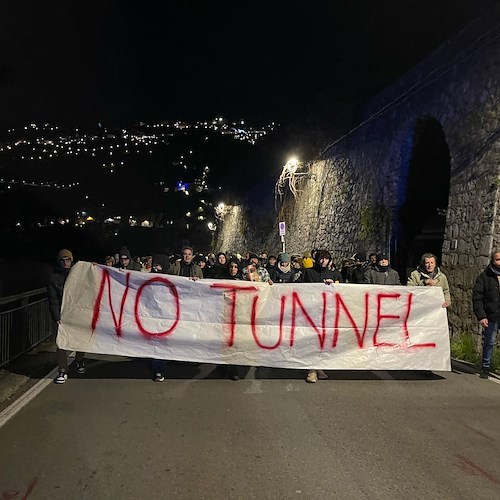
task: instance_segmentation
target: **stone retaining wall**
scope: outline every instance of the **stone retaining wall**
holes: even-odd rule
[[[442,266],[450,281],[453,307],[448,310],[453,332],[478,328],[470,307],[471,291],[475,278],[488,262],[488,256],[493,248],[500,248],[500,222],[498,211],[500,170],[500,8],[476,21],[372,100],[366,106],[366,122],[346,137],[335,144],[302,171],[308,174],[299,180],[300,192],[297,199],[289,196],[266,237],[252,235],[252,225],[245,218],[251,208],[234,207],[227,215],[218,237],[218,248],[239,250],[264,248],[276,252],[280,247],[277,230],[278,219],[283,218],[287,223],[287,251],[300,253],[311,248],[326,248],[331,250],[337,260],[355,253],[358,249],[391,251],[391,232],[398,227],[398,215],[408,176],[408,170],[414,149],[415,125],[423,119],[439,123],[449,150],[450,186],[443,249]],[[429,184],[422,187],[422,204],[426,199],[426,190],[432,189],[433,172],[429,171]]]

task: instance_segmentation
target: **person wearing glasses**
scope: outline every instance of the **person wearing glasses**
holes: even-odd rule
[[[57,328],[61,323],[61,313],[64,285],[73,263],[73,256],[72,252],[66,249],[61,249],[57,256],[57,262],[53,272],[49,279],[49,283],[47,287],[48,303],[51,316]],[[65,383],[68,377],[68,351],[57,348],[56,356],[59,369],[58,374],[54,380],[54,383],[59,384]],[[84,357],[85,353],[81,352],[76,352],[76,366],[78,374],[82,374],[86,372]]]

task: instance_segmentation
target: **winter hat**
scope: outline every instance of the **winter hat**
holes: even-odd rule
[[[363,253],[357,253],[353,256],[353,260],[356,261],[365,262],[366,258],[365,254]]]
[[[283,252],[278,255],[278,259],[277,260],[282,263],[290,263],[290,257],[288,253]]]
[[[313,268],[314,265],[314,261],[313,261],[311,252],[304,252],[303,257],[303,262],[302,260],[303,268],[305,269],[309,268]]]
[[[387,255],[383,253],[379,253],[378,255],[377,253],[377,263],[378,263],[382,260],[389,260]]]
[[[198,263],[202,262],[202,261],[206,263],[207,262],[207,258],[202,254],[198,254],[194,259],[196,263]]]
[[[130,252],[127,247],[123,246],[125,247],[121,247],[119,254],[120,259],[121,258],[124,257],[131,258],[131,256]]]
[[[63,249],[58,252],[57,259],[59,261],[64,258],[70,258],[72,262],[73,260],[73,256],[72,252],[66,249]]]

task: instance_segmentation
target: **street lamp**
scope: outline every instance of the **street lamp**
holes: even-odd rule
[[[294,198],[296,198],[298,194],[297,182],[299,178],[308,175],[308,172],[301,172],[300,170],[303,165],[296,157],[291,157],[282,168],[282,171],[275,185],[275,198],[282,198],[285,193],[285,186],[287,185]]]
[[[217,219],[222,220],[223,220],[230,207],[226,205],[222,202],[220,202],[214,209],[215,215]]]

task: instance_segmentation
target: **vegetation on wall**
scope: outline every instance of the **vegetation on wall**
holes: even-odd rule
[[[360,239],[365,241],[376,237],[380,235],[390,221],[390,211],[383,204],[377,203],[374,203],[362,206],[360,210],[359,235]]]

